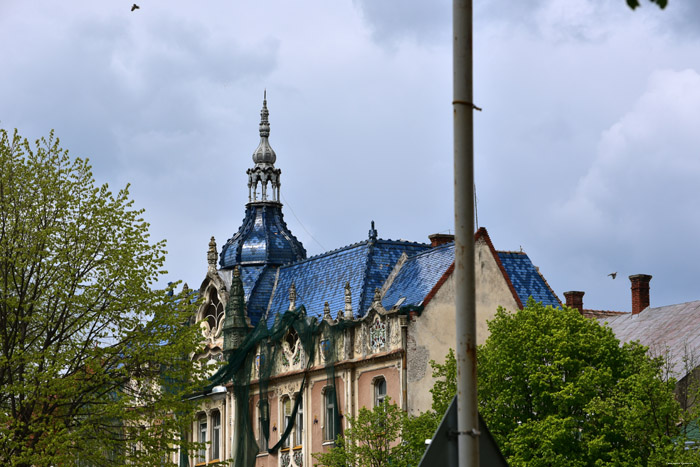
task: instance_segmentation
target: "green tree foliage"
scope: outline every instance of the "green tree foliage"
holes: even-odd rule
[[[152,290],[155,281],[163,272],[164,242],[148,243],[148,225],[128,197],[128,187],[113,194],[106,185],[96,186],[87,160],[70,158],[53,134],[33,145],[18,135],[0,129],[0,428],[0,464],[13,466],[78,465],[163,465],[164,458],[176,445],[193,409],[182,397],[201,385],[206,369],[195,365],[188,356],[198,347],[197,326],[183,326],[194,311],[189,297],[168,295],[165,290]]]
[[[667,6],[668,2],[668,0],[650,0],[651,2],[656,4],[659,8],[663,9]],[[640,4],[639,0],[626,0],[629,7],[634,10],[635,9],[640,6]]]
[[[387,397],[382,403],[371,410],[365,407],[360,408],[358,417],[348,419],[348,427],[343,434],[338,436],[335,446],[325,453],[316,453],[312,454],[318,463],[314,465],[330,467],[381,467],[389,465],[400,467],[417,466],[425,450],[425,439],[430,439],[437,425],[433,412],[426,412],[416,417],[408,415]]]
[[[450,349],[443,364],[438,363],[434,360],[430,360],[430,365],[432,369],[432,375],[435,380],[434,386],[430,391],[432,395],[432,408],[438,418],[438,422],[447,411],[457,390],[456,382],[457,380],[457,364],[454,349]],[[435,429],[438,429],[436,424]]]
[[[675,381],[662,379],[663,359],[648,357],[645,348],[636,343],[620,345],[610,329],[584,317],[577,310],[546,307],[530,300],[525,308],[515,313],[499,310],[494,320],[489,323],[490,336],[478,352],[479,398],[480,411],[511,466],[585,466],[608,465],[633,466],[655,465],[653,460],[685,454],[672,439],[677,436],[681,410],[673,394]]]

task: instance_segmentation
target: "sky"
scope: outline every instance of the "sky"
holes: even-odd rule
[[[134,13],[129,0],[65,2],[0,0],[0,126],[34,140],[53,130],[71,155],[90,158],[96,180],[118,190],[130,182],[130,194],[151,225],[151,238],[167,240],[167,274],[160,282],[183,280],[196,289],[206,275],[209,237],[215,236],[219,247],[239,229],[247,200],[247,169],[259,141],[258,128],[263,92],[267,90],[271,130],[270,143],[277,155],[285,220],[311,256],[366,239],[373,219],[381,238],[428,242],[428,234],[453,232],[451,1],[377,0],[220,1],[142,0]],[[478,225],[487,228],[496,250],[525,251],[563,302],[563,291],[584,290],[584,308],[630,311],[630,274],[651,274],[651,306],[700,300],[700,1],[671,0],[665,11],[646,1],[633,13],[623,0],[474,0],[474,102],[484,111],[475,113],[475,173]]]

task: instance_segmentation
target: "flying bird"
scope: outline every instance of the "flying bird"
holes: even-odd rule
[[[613,273],[608,274],[608,276],[611,276],[613,280],[616,278],[617,272],[613,272]]]
[[[136,10],[136,9],[140,9],[140,7],[136,4],[134,3],[131,8],[131,10],[132,12]]]

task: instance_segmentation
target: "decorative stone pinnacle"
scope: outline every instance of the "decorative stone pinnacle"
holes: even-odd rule
[[[375,228],[375,224],[373,220],[371,222],[371,228],[369,231],[369,237],[370,241],[376,241],[378,232],[377,231]]]
[[[208,251],[207,256],[208,263],[210,268],[216,268],[217,254],[217,247],[214,236],[212,236],[209,243],[209,247]]]
[[[373,304],[380,304],[381,302],[381,292],[379,288],[375,288],[373,300]]]
[[[324,304],[324,319],[331,320],[332,320],[330,312],[330,307],[328,302],[326,301]]]
[[[353,319],[352,303],[351,290],[350,285],[348,280],[345,286],[345,291],[344,295],[345,307],[344,316],[349,319]]]
[[[187,294],[189,291],[189,287],[187,283],[184,283],[183,286],[183,294],[187,295]]]
[[[289,289],[289,298],[290,302],[289,307],[289,311],[291,311],[295,310],[296,306],[296,302],[297,296],[295,284],[293,281]]]

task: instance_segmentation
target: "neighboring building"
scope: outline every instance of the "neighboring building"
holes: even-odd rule
[[[257,466],[313,466],[312,453],[329,449],[348,416],[355,416],[361,406],[372,407],[388,397],[413,415],[430,409],[432,380],[429,360],[443,361],[449,348],[455,346],[454,305],[454,245],[452,235],[431,234],[429,244],[379,238],[373,221],[366,240],[308,258],[302,244],[291,233],[284,222],[279,197],[281,171],[275,167],[276,156],[269,143],[268,109],[264,99],[261,114],[260,143],[253,155],[254,167],[248,170],[249,197],[242,226],[218,251],[213,237],[209,244],[207,273],[198,291],[205,298],[196,315],[207,347],[198,358],[223,361],[225,365],[215,379],[217,386],[202,397],[201,412],[190,433],[197,440],[211,442],[207,450],[191,454],[190,463],[196,464],[234,457],[254,440],[260,451],[255,460]],[[562,304],[524,252],[496,252],[485,228],[475,233],[476,305],[479,344],[488,336],[486,321],[493,318],[499,305],[512,310],[520,309],[530,296],[550,306]]]
[[[676,396],[684,408],[696,405],[700,381],[700,303],[699,301],[650,308],[650,287],[651,275],[638,274],[629,277],[631,284],[632,311],[598,319],[610,327],[621,342],[636,341],[649,348],[649,355],[663,357],[667,363],[667,376],[677,379]]]

